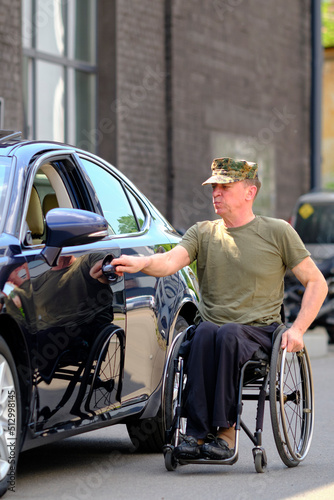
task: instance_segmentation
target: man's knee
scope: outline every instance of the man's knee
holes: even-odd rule
[[[220,346],[228,345],[230,347],[236,344],[240,339],[244,337],[243,331],[242,329],[242,325],[235,323],[229,323],[220,327],[217,333],[217,345]]]
[[[193,342],[196,346],[202,348],[211,344],[215,341],[215,337],[217,329],[217,327],[215,324],[208,322],[201,322],[196,329],[194,337]]]

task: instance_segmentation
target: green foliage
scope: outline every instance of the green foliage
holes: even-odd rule
[[[118,218],[119,230],[119,234],[126,234],[131,233],[138,232],[138,228],[135,220],[132,214],[127,216],[122,216]],[[140,219],[138,221],[140,225],[140,228],[143,224],[143,221],[144,220]]]
[[[322,14],[322,43],[325,48],[334,47],[334,0],[322,0],[321,8]]]

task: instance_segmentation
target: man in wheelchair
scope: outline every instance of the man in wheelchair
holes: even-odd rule
[[[252,357],[260,346],[269,355],[272,347],[272,333],[282,321],[280,315],[284,289],[284,275],[287,268],[291,270],[305,288],[300,311],[294,323],[283,333],[281,347],[289,352],[299,352],[303,347],[303,335],[315,318],[327,294],[326,282],[295,230],[284,220],[254,215],[253,202],[261,186],[256,163],[228,158],[218,158],[213,161],[211,168],[211,177],[202,184],[211,184],[213,204],[216,213],[222,219],[198,222],[187,231],[178,245],[168,252],[147,257],[122,256],[112,261],[117,274],[142,272],[158,277],[170,275],[196,260],[201,297],[199,312],[195,322],[196,326],[187,363],[187,377],[185,405],[187,416],[187,430],[182,442],[175,449],[175,458],[194,459],[204,457],[214,460],[230,459],[234,452],[234,425],[236,421],[238,379],[241,366]]]

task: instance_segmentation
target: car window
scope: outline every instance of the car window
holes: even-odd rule
[[[112,233],[117,235],[138,232],[139,230],[137,220],[121,183],[108,171],[101,166],[94,163],[86,159],[80,158],[95,190],[102,208],[104,216],[108,223]]]
[[[305,244],[319,244],[334,243],[334,205],[332,204],[327,205],[325,204],[304,203],[298,207],[295,228]]]

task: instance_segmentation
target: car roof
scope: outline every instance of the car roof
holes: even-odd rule
[[[326,190],[316,190],[318,191],[313,191],[305,194],[299,197],[298,200],[298,205],[302,203],[310,202],[313,203],[325,203],[327,202],[334,203],[334,191]]]
[[[22,147],[25,151],[29,148],[33,156],[35,148],[37,152],[47,151],[51,149],[78,149],[73,146],[63,143],[56,142],[52,141],[42,140],[40,141],[23,139],[21,136],[21,132],[8,131],[0,130],[0,156],[13,156],[15,151]]]
[[[19,149],[23,152],[24,151],[32,157],[36,153],[46,152],[52,150],[66,151],[71,150],[75,151],[78,155],[85,155],[97,161],[102,162],[113,170],[118,176],[122,180],[138,192],[138,188],[132,183],[130,179],[114,166],[107,161],[93,153],[90,152],[69,144],[54,141],[42,140],[27,140],[21,138],[21,132],[17,132],[6,130],[0,130],[0,156],[13,156]],[[141,193],[140,193],[142,198],[148,199]],[[151,205],[151,201],[147,200],[150,205]]]
[[[16,145],[21,143],[22,139],[21,138],[21,132],[17,132],[8,130],[0,130],[0,155],[3,156],[9,156],[10,152],[13,148],[13,146],[17,146]]]
[[[3,142],[8,142],[8,141],[21,138],[22,133],[20,131],[4,130],[0,130],[0,143]]]

